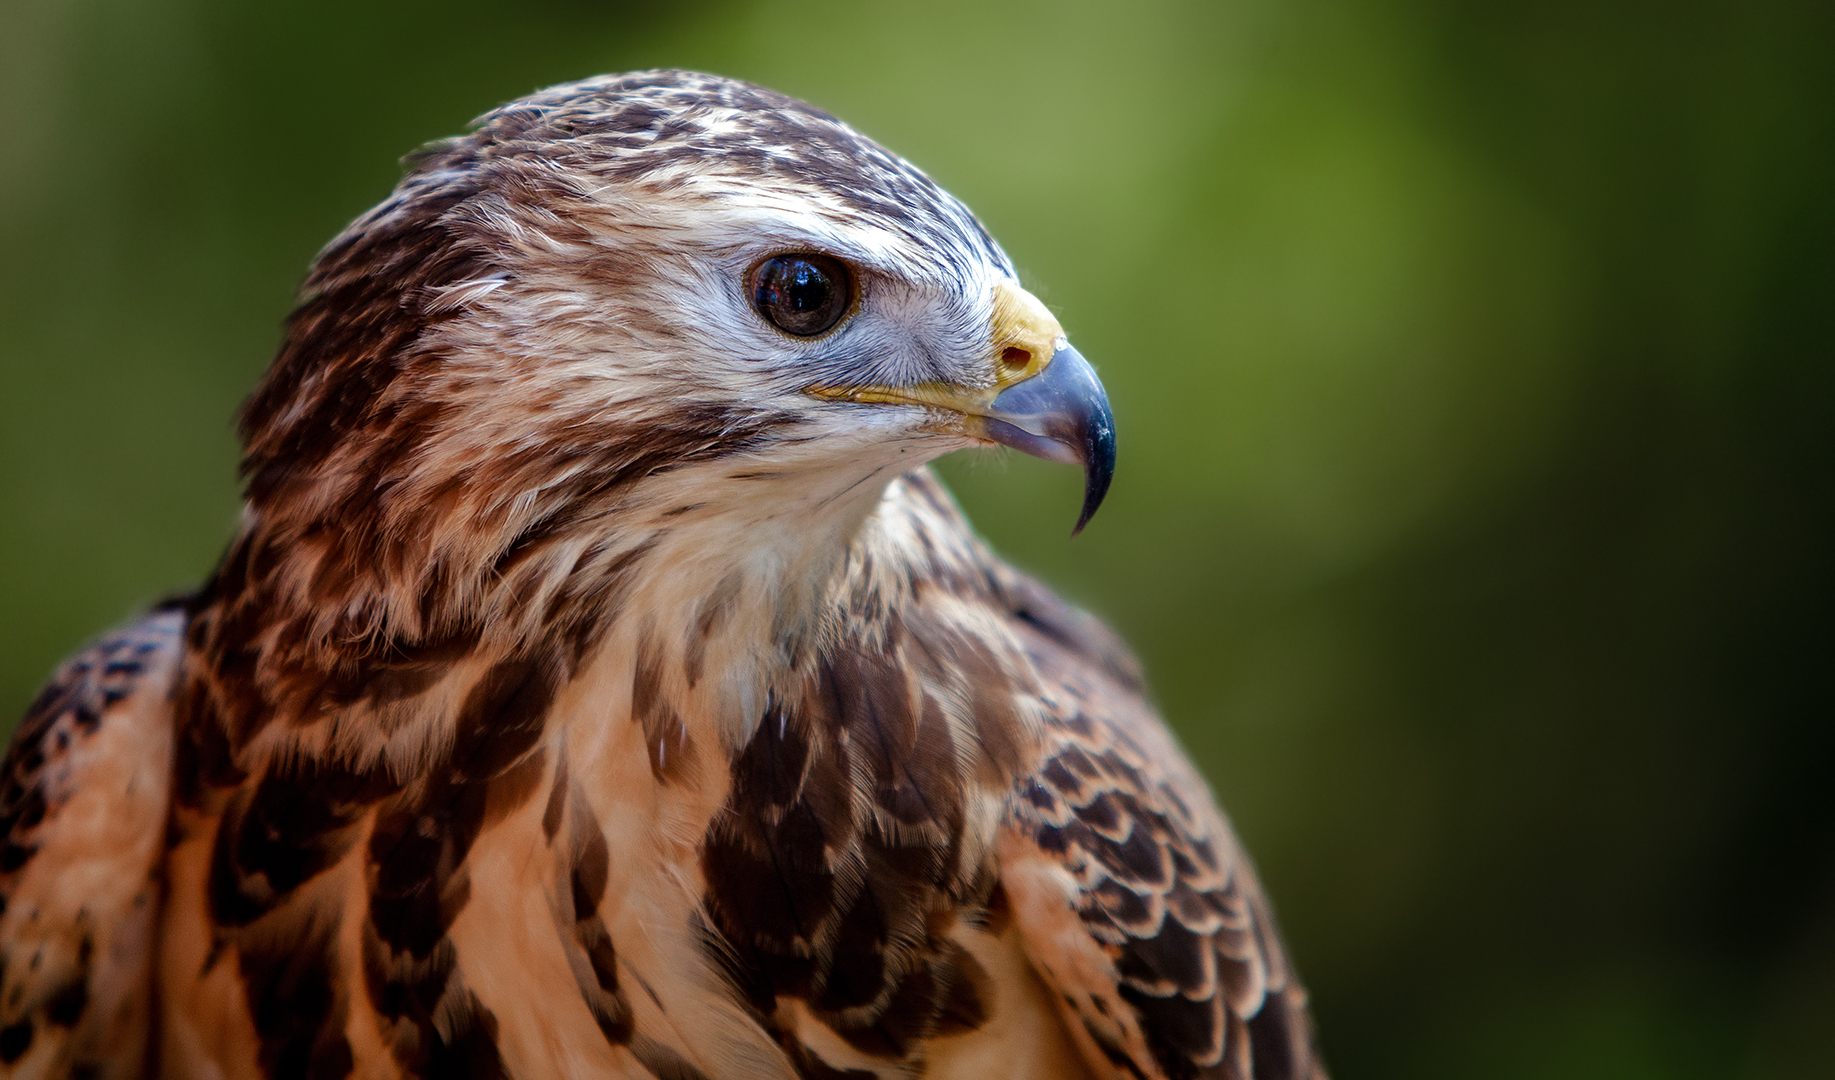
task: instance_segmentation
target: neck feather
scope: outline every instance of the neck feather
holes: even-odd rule
[[[400,777],[415,776],[486,729],[499,757],[532,746],[558,693],[589,667],[605,663],[630,668],[632,713],[664,742],[695,725],[729,748],[749,736],[773,691],[836,641],[879,635],[912,592],[930,581],[985,591],[992,563],[927,470],[900,477],[890,467],[834,478],[753,469],[726,460],[680,468],[652,479],[611,513],[514,544],[478,542],[468,564],[452,558],[413,561],[411,540],[396,536],[365,562],[346,548],[370,537],[360,528],[338,535],[270,517],[251,504],[239,536],[195,606],[185,695],[194,788],[227,786],[274,758],[338,761]],[[421,541],[429,548],[459,549],[435,535]]]

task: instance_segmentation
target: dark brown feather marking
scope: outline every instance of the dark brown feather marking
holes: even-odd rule
[[[344,1017],[348,1006],[336,993],[335,936],[336,916],[312,911],[302,918],[276,924],[265,947],[241,952],[241,971],[247,987],[250,1014],[260,1039],[259,1063],[266,1075],[289,1080],[311,1080],[348,1076],[353,1066],[352,1052],[344,1033]]]
[[[45,1017],[53,1025],[67,1028],[73,1026],[79,1019],[88,1003],[89,995],[87,971],[80,969],[51,994],[45,1005]],[[79,955],[85,962],[93,950],[93,941],[86,935],[82,940]]]
[[[554,776],[551,782],[549,797],[544,809],[542,825],[544,836],[549,842],[553,842],[563,822],[563,815],[571,789],[569,779],[567,758],[564,746],[557,752]]]
[[[571,876],[571,890],[576,916],[580,917],[589,912],[596,912],[603,898],[609,875],[609,851],[603,835],[595,830],[588,835],[573,865]]]
[[[677,783],[686,774],[692,749],[686,726],[662,690],[667,673],[662,645],[652,634],[645,633],[639,641],[635,659],[631,697],[632,717],[642,726],[652,774],[663,783]]]
[[[711,1080],[707,1075],[682,1058],[676,1051],[657,1041],[639,1035],[631,1043],[630,1050],[639,1063],[657,1080]]]
[[[547,713],[554,697],[571,673],[569,664],[554,651],[539,651],[501,661],[489,669],[471,689],[459,713],[449,760],[452,776],[445,782],[468,786],[489,780],[505,772],[533,748],[544,729]]]
[[[345,1005],[332,996],[333,945],[328,933],[300,930],[301,914],[276,912],[297,888],[343,856],[353,826],[370,807],[381,805],[367,851],[371,869],[371,897],[363,939],[366,979],[394,1055],[410,1072],[457,1060],[490,1074],[495,1057],[488,1014],[454,978],[450,944],[442,937],[470,893],[462,863],[493,801],[500,814],[535,791],[535,777],[510,783],[527,770],[552,696],[565,675],[553,654],[535,654],[495,664],[471,688],[457,717],[451,755],[406,793],[380,769],[357,773],[316,759],[302,759],[245,788],[227,803],[210,874],[212,912],[222,927],[233,928],[264,920],[260,932],[242,936],[239,947],[243,976],[264,1059],[284,1071],[304,1062],[314,1075],[337,1075],[350,1064],[342,1033]],[[435,1012],[466,1018],[439,1030]]]
[[[1150,1053],[1139,1058],[1117,1038],[1128,1020],[1104,1014],[1102,997],[1067,998],[1074,1010],[1088,1007],[1084,1026],[1106,1056],[1129,1075],[1177,1080],[1214,1076],[1245,1080],[1322,1080],[1324,1073],[1312,1048],[1304,995],[1291,975],[1257,882],[1198,778],[1181,770],[1180,757],[1140,696],[1138,668],[1107,632],[1028,582],[1015,581],[1007,591],[1015,625],[1051,691],[1046,760],[1014,786],[1010,817],[1040,851],[1058,857],[1084,886],[1079,913],[1092,938],[1112,957],[1120,979],[1113,992],[1134,1011]]]
[[[970,695],[969,713],[977,719],[974,732],[983,762],[985,781],[1002,786],[1013,781],[1027,760],[1021,741],[1025,727],[1019,716],[1011,673],[1006,672],[984,643],[964,633],[919,626],[912,627],[912,642],[921,654],[928,677],[952,672]]]
[[[92,854],[72,848],[92,835],[80,819],[71,829],[62,815],[85,781],[85,751],[109,723],[159,723],[153,708],[128,716],[110,711],[136,694],[156,694],[172,669],[184,635],[184,600],[171,600],[156,607],[138,621],[103,638],[63,664],[32,703],[13,736],[0,767],[0,916],[5,914],[20,888],[30,889],[14,912],[36,922],[48,881],[28,882],[35,856],[47,846],[60,848],[59,859]],[[91,987],[92,979],[134,979],[134,970],[117,955],[97,961],[99,948],[120,950],[118,919],[134,917],[129,911],[95,911],[93,894],[74,912],[46,913],[48,919],[66,920],[65,925],[47,925],[63,945],[74,932],[76,945],[53,963],[41,965],[47,942],[8,941],[0,954],[0,1063],[11,1064],[26,1056],[41,1035],[63,1039],[73,1058],[67,1065],[76,1073],[97,1067],[89,1057],[98,1041],[77,1030],[118,1021],[118,1017],[93,1015],[92,995],[119,1002],[119,984]],[[155,888],[155,867],[121,861],[115,868],[122,875],[145,874],[147,890],[134,898],[137,913]],[[15,950],[30,950],[28,963],[10,963]],[[142,1006],[129,998],[126,1009]]]
[[[794,1039],[786,1039],[785,1048],[792,1063],[802,1080],[879,1080],[879,1074],[870,1070],[836,1068],[820,1058],[817,1054]]]
[[[607,1042],[614,1046],[629,1046],[635,1054],[644,1040],[636,1038],[632,1007],[621,984],[616,946],[599,911],[612,870],[609,848],[599,824],[582,796],[570,790],[565,796],[568,842],[572,850],[572,858],[563,864],[564,879],[558,893],[555,914],[557,931],[567,955],[578,990]]]
[[[154,653],[176,647],[186,599],[180,598],[161,603],[135,624],[105,638],[68,660],[38,693],[15,730],[0,770],[0,874],[12,874],[22,869],[37,848],[33,837],[49,811],[44,786],[47,765],[65,757],[74,740],[94,735],[104,712],[133,693]],[[4,892],[0,892],[0,911],[4,911]]]
[[[610,616],[622,606],[624,597],[642,569],[645,559],[657,544],[659,538],[654,536],[616,555],[594,574],[569,579],[547,621],[548,628],[567,644],[569,660],[577,666],[594,647],[605,630],[613,621]]]
[[[34,1034],[33,1021],[29,1018],[0,1029],[0,1062],[11,1064],[23,1056],[29,1050]]]
[[[208,894],[214,919],[224,927],[243,927],[284,903],[296,888],[342,858],[349,846],[353,827],[372,804],[393,793],[398,787],[382,768],[358,772],[315,760],[304,760],[282,767],[232,798],[225,810],[212,859]]]
[[[420,1076],[460,1080],[508,1080],[509,1075],[498,1050],[498,1023],[493,1013],[469,989],[457,989],[449,994],[446,1013],[450,1030],[436,1041],[418,1071]]]
[[[940,704],[924,692],[922,673],[933,654],[912,644],[908,630],[894,623],[883,649],[851,644],[823,655],[795,697],[771,701],[752,738],[733,763],[733,789],[702,850],[709,913],[732,950],[719,952],[767,1025],[780,997],[802,999],[814,1016],[862,1052],[890,1059],[908,1059],[931,1036],[975,1028],[987,1020],[988,978],[975,960],[942,933],[958,919],[978,920],[993,887],[992,876],[962,863],[960,852],[968,778]],[[814,1061],[814,1053],[780,1032],[794,1062]],[[804,1075],[844,1075],[823,1064]]]
[[[261,1040],[263,1060],[285,1069],[310,1065],[313,1075],[333,1075],[340,1060],[348,1071],[349,1048],[342,1042],[345,1005],[332,995],[335,943],[312,911],[283,910],[298,889],[348,852],[355,826],[373,807],[378,809],[366,852],[371,886],[363,951],[373,1001],[393,1031],[391,1046],[405,1069],[428,1067],[462,1040],[476,1052],[488,1023],[441,1034],[434,1024],[435,1011],[469,1001],[469,992],[455,983],[446,932],[470,895],[463,862],[490,808],[499,813],[534,794],[537,778],[528,776],[549,704],[565,676],[561,661],[549,652],[503,660],[485,671],[468,692],[456,718],[452,748],[408,791],[379,766],[360,772],[308,757],[282,766],[236,792],[225,805],[211,864],[209,896],[213,918],[226,930],[262,923],[261,930],[237,937],[248,1002]]]
[[[527,803],[540,791],[546,770],[547,751],[543,746],[537,746],[516,763],[491,779],[488,784],[484,825],[487,829]]]

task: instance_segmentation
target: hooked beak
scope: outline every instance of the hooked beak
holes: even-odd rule
[[[955,414],[950,429],[1049,460],[1082,465],[1086,477],[1082,508],[1072,536],[1079,534],[1103,501],[1114,473],[1116,450],[1113,415],[1106,393],[1090,364],[1067,341],[1059,325],[1040,301],[1014,283],[1003,281],[995,286],[992,334],[995,375],[992,387],[969,387],[932,383],[903,387],[807,387],[808,394],[831,400],[932,406]]]
[[[1081,511],[1072,535],[1080,533],[1102,503],[1113,476],[1116,451],[1113,416],[1107,396],[1091,365],[1067,342],[1056,349],[1042,371],[998,393],[983,414],[970,417],[967,426],[972,433],[1044,459],[1082,465],[1085,475],[1085,492]]]

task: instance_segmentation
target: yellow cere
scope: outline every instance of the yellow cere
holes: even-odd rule
[[[1064,337],[1062,327],[1041,301],[1014,282],[1003,279],[993,287],[992,352],[996,366],[997,386],[1002,389],[1034,376],[1047,365]]]

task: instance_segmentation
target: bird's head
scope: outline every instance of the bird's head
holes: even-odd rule
[[[821,111],[749,84],[680,71],[597,78],[544,91],[487,114],[470,133],[423,150],[389,200],[358,220],[319,255],[277,361],[243,413],[250,506],[291,544],[367,551],[372,559],[477,565],[480,553],[501,576],[540,541],[634,513],[689,513],[776,480],[776,506],[791,516],[962,446],[997,444],[1084,466],[1087,490],[1078,529],[1100,504],[1115,462],[1112,417],[1101,385],[1045,306],[1018,284],[1011,263],[966,209],[915,168]],[[484,546],[461,559],[459,536]]]

